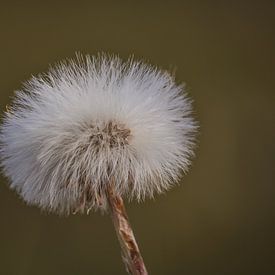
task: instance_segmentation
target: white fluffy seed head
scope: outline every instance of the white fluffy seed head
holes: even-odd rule
[[[9,109],[5,114],[0,130],[0,150],[1,162],[4,173],[9,179],[11,188],[15,188],[27,203],[37,205],[44,209],[64,214],[96,208],[106,209],[106,189],[112,178],[115,183],[113,187],[118,194],[139,200],[168,189],[179,177],[182,171],[186,172],[193,154],[194,136],[197,127],[191,115],[191,103],[184,93],[182,85],[176,85],[173,77],[167,72],[131,59],[126,62],[117,57],[102,55],[95,57],[77,55],[77,59],[64,61],[50,69],[48,73],[34,77],[27,82],[21,91],[17,91],[15,98]]]

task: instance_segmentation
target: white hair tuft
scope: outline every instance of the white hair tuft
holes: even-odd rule
[[[184,93],[182,85],[176,85],[172,76],[167,72],[131,59],[126,62],[117,57],[102,55],[95,57],[77,55],[75,60],[65,61],[50,69],[48,73],[34,77],[24,85],[23,89],[17,92],[14,100],[8,112],[6,112],[0,130],[1,149],[0,150],[1,162],[4,173],[10,180],[10,186],[18,191],[25,201],[51,211],[66,214],[75,211],[82,211],[92,208],[106,208],[106,188],[111,178],[115,181],[114,189],[119,195],[140,199],[168,189],[172,183],[178,180],[182,170],[186,172],[193,154],[194,137],[197,127],[191,115],[192,110],[190,101]]]

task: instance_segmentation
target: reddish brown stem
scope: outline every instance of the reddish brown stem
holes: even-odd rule
[[[121,247],[123,260],[126,266],[128,273],[134,275],[148,275],[147,271],[140,252],[136,241],[131,227],[129,221],[124,204],[122,199],[120,195],[115,194],[111,183],[107,191],[108,202],[113,222],[119,242]]]

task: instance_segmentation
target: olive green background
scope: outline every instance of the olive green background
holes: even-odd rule
[[[275,114],[274,110],[275,48],[275,1],[161,1],[32,1],[1,1],[0,14],[0,100],[2,113],[16,89],[33,74],[47,70],[48,65],[67,57],[73,57],[75,52],[94,54],[100,51],[119,54],[126,59],[131,53],[138,59],[142,58],[165,69],[175,72],[178,82],[185,82],[190,95],[194,100],[195,115],[200,124],[200,132],[196,158],[190,171],[174,189],[142,204],[132,203],[127,205],[129,216],[150,274],[164,275],[214,275],[233,274],[268,275],[275,274],[275,211],[274,192]],[[38,208],[26,206],[13,191],[9,190],[6,180],[2,176],[0,187],[0,274],[6,275],[21,274],[49,275],[72,274],[82,275],[126,274],[121,260],[119,246],[109,217],[100,213],[64,218],[43,213]]]

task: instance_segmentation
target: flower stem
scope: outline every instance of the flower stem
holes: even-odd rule
[[[115,193],[111,183],[107,190],[107,196],[111,215],[116,232],[121,248],[122,253],[122,257],[128,273],[134,275],[148,275],[147,271],[140,252],[132,230],[126,211],[123,201],[120,195],[116,194]]]

